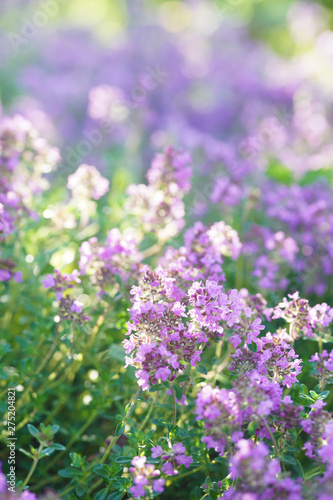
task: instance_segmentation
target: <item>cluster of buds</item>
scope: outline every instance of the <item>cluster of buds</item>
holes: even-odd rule
[[[84,314],[83,309],[83,304],[74,297],[71,297],[67,292],[69,289],[74,288],[75,285],[81,283],[77,270],[74,270],[72,274],[62,274],[57,270],[55,268],[54,274],[47,274],[42,281],[44,287],[55,293],[56,298],[59,303],[59,315],[61,320],[69,320],[81,324],[84,322],[89,320],[89,317]]]
[[[191,161],[189,154],[177,151],[171,147],[167,147],[163,154],[158,154],[153,161],[151,167],[147,173],[148,185],[141,184],[137,185],[133,184],[129,186],[128,191],[129,199],[127,207],[130,212],[137,216],[144,232],[150,232],[155,233],[158,239],[164,241],[178,234],[185,224],[184,218],[185,214],[183,199],[184,194],[190,189],[190,178],[192,174]]]
[[[290,330],[290,336],[294,339],[300,338],[301,332],[306,335],[311,335],[312,331],[310,324],[310,320],[309,315],[310,309],[308,300],[300,298],[298,291],[293,294],[288,294],[288,296],[291,300],[289,301],[284,297],[282,302],[277,305],[274,309],[273,319],[282,318],[291,325]]]

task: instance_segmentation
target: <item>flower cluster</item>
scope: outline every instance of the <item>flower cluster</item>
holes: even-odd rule
[[[71,191],[73,199],[76,203],[87,203],[90,199],[97,200],[103,196],[109,190],[109,181],[101,175],[95,166],[83,164],[78,167],[75,173],[72,174],[68,177],[67,188]]]
[[[242,246],[236,231],[222,221],[214,223],[211,227],[206,227],[200,222],[196,222],[194,226],[185,231],[184,238],[184,246],[177,249],[171,247],[167,248],[164,257],[160,260],[160,264],[166,269],[174,280],[174,293],[178,300],[186,301],[186,294],[191,282],[203,280],[222,281],[226,280],[222,269],[223,259],[222,255],[230,256],[234,259],[238,258]]]
[[[209,337],[218,337],[223,335],[223,328],[222,323],[231,328],[239,322],[241,314],[243,310],[243,303],[240,295],[237,290],[231,290],[226,293],[223,286],[214,281],[207,280],[205,284],[201,282],[195,282],[189,290],[189,303],[194,307],[189,313],[199,331],[202,338],[207,341]]]
[[[139,287],[135,287],[132,291],[135,295],[134,304],[131,310],[131,320],[128,324],[128,332],[129,338],[123,342],[127,354],[132,353],[131,357],[126,357],[126,365],[132,365],[136,367],[136,375],[139,384],[145,390],[149,389],[149,384],[154,384],[161,380],[173,379],[183,372],[188,362],[194,367],[199,360],[203,349],[199,346],[203,340],[190,330],[188,316],[185,311],[185,306],[177,302],[171,302],[167,300],[167,291],[170,281],[167,277],[167,273],[158,267],[153,273],[146,267]]]
[[[294,339],[299,338],[300,334],[311,335],[312,330],[311,329],[309,316],[310,308],[308,300],[300,298],[298,291],[293,294],[288,294],[288,296],[291,300],[289,301],[284,297],[282,302],[277,305],[274,309],[273,319],[282,318],[291,325],[290,332],[290,336]]]
[[[285,290],[289,284],[289,280],[286,276],[295,262],[297,253],[299,249],[294,239],[281,231],[274,233],[269,228],[253,225],[245,237],[244,253],[248,255],[255,255],[254,268],[252,275],[258,279],[258,284],[262,289],[276,290],[280,289]]]
[[[56,268],[53,274],[49,274],[44,277],[42,281],[44,287],[55,293],[56,298],[59,303],[59,315],[61,320],[69,320],[81,324],[84,322],[89,320],[89,317],[84,314],[83,309],[83,303],[78,300],[74,297],[71,297],[67,292],[77,284],[81,283],[81,279],[79,277],[79,272],[76,270],[69,274],[61,274]]]
[[[82,275],[88,275],[92,283],[97,286],[99,293],[106,293],[109,288],[116,286],[118,276],[123,283],[133,282],[138,273],[140,256],[137,247],[137,242],[134,236],[130,234],[122,235],[117,227],[108,232],[106,240],[104,244],[100,244],[95,236],[87,241],[83,242],[79,250],[80,254],[79,268]]]
[[[132,459],[132,465],[129,469],[133,477],[133,484],[128,491],[133,495],[134,498],[151,498],[152,492],[159,493],[164,491],[165,480],[157,477],[160,475],[160,471],[155,469],[154,465],[150,464],[146,464],[147,457],[143,456],[137,456]]]
[[[133,184],[129,186],[128,191],[129,198],[128,205],[128,210],[139,218],[140,223],[144,232],[154,232],[159,240],[165,241],[169,238],[178,234],[185,224],[184,217],[185,213],[184,204],[182,200],[184,195],[190,188],[190,178],[192,173],[190,156],[186,153],[179,152],[170,147],[162,153],[156,156],[152,163],[151,167],[147,173],[148,185],[141,184],[137,185]]]
[[[0,171],[1,175],[0,186],[0,242],[4,242],[10,234],[14,232],[16,225],[24,214],[32,218],[36,216],[31,208],[34,196],[48,187],[48,183],[42,174],[52,171],[60,158],[58,150],[50,147],[44,139],[40,137],[37,131],[28,120],[17,114],[14,118],[4,117],[0,120]],[[8,281],[12,278],[18,282],[21,278],[21,272],[14,271],[15,263],[10,259],[0,258],[0,281]]]
[[[314,363],[314,368],[313,372],[315,377],[318,379],[320,387],[323,390],[325,386],[333,381],[333,351],[328,352],[324,349],[322,353],[316,353],[310,358],[310,362]]]
[[[202,419],[205,423],[206,435],[202,438],[208,448],[213,448],[223,457],[226,445],[229,449],[242,438],[246,429],[246,425],[250,422],[260,423],[266,423],[267,416],[278,411],[281,401],[282,391],[279,384],[270,381],[264,376],[252,371],[247,377],[241,376],[237,379],[230,390],[214,388],[208,385],[203,388],[198,394],[196,400],[196,409],[197,419]]]
[[[240,429],[243,422],[242,414],[237,395],[234,391],[223,389],[213,388],[209,385],[205,385],[198,394],[196,400],[196,409],[197,419],[202,419],[205,423],[205,427],[208,433],[202,439],[208,448],[214,448],[222,457],[224,453],[226,445],[229,445],[229,435],[234,443],[244,435]]]
[[[277,305],[274,309],[273,319],[282,318],[288,323],[290,324],[290,335],[294,340],[300,337],[301,333],[309,337],[322,338],[329,334],[328,327],[333,320],[333,309],[329,307],[326,303],[318,304],[311,308],[308,300],[300,297],[298,291],[293,294],[289,294],[288,296],[291,300],[284,297],[282,302]]]
[[[280,330],[273,335],[269,332],[264,336],[256,340],[256,352],[254,352],[245,345],[242,349],[236,349],[235,354],[230,355],[233,359],[229,369],[236,374],[248,374],[250,370],[255,369],[266,376],[273,381],[277,381],[283,385],[290,388],[293,383],[297,382],[297,377],[301,372],[301,361],[292,346],[292,338],[287,334],[286,330]]]
[[[198,394],[196,400],[196,409],[197,419],[203,420],[205,424],[206,434],[203,439],[207,446],[214,449],[223,456],[226,446],[230,449],[244,434],[247,425],[252,422],[258,426],[258,435],[270,439],[270,435],[267,431],[267,417],[273,419],[275,425],[286,430],[292,427],[294,423],[300,424],[300,415],[302,408],[294,405],[290,397],[283,397],[283,385],[289,388],[297,381],[297,377],[301,372],[301,362],[291,345],[292,339],[283,329],[275,334],[268,333],[260,338],[254,337],[256,350],[249,349],[248,343],[236,349],[235,353],[231,355],[232,359],[229,369],[236,377],[230,390],[214,388],[207,384]],[[250,334],[250,344],[253,339]]]
[[[328,221],[332,218],[333,208],[331,192],[327,184],[322,182],[317,182],[310,185],[301,186],[294,184],[290,186],[276,185],[268,187],[264,196],[264,205],[268,215],[272,220],[280,222],[282,227],[287,227],[288,233],[292,235],[301,251],[297,253],[294,264],[297,271],[304,274],[307,291],[322,295],[327,288],[326,277],[333,274],[332,261],[332,248],[331,244],[332,226]],[[315,284],[311,277],[312,272],[316,272],[317,279]]]
[[[175,443],[171,449],[165,450],[159,445],[151,449],[153,458],[161,457],[161,459],[164,463],[161,469],[166,475],[170,476],[178,474],[177,466],[183,465],[188,469],[193,461],[192,456],[186,455],[186,450],[185,446],[181,443]]]
[[[230,473],[233,480],[237,481],[237,486],[229,489],[219,498],[222,500],[271,500],[284,498],[290,500],[302,500],[302,485],[288,477],[281,476],[281,469],[278,460],[269,458],[269,449],[264,443],[260,442],[256,444],[252,440],[241,439],[237,444],[237,451],[231,458]]]
[[[306,433],[310,435],[310,440],[305,443],[304,447],[306,451],[306,455],[314,459],[319,452],[319,450],[324,443],[326,438],[325,431],[327,425],[332,423],[333,419],[331,414],[323,409],[326,403],[319,399],[312,405],[310,405],[311,410],[306,419],[301,420],[301,425],[303,429]]]

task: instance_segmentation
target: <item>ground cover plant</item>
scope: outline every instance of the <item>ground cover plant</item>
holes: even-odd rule
[[[153,498],[203,500],[329,500],[333,498],[333,350],[333,308],[331,287],[333,273],[332,102],[333,92],[331,10],[318,3],[224,3],[203,1],[135,3],[96,1],[97,24],[84,29],[72,22],[88,8],[75,1],[17,2],[1,7],[6,29],[0,54],[4,70],[0,85],[3,111],[0,118],[0,298],[1,334],[0,343],[1,441],[0,498],[6,500],[112,500]]]

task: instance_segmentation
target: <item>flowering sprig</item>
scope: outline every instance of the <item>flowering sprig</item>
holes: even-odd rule
[[[129,488],[129,492],[133,495],[134,498],[151,498],[152,492],[159,493],[164,491],[164,487],[165,481],[163,478],[159,478],[160,474],[159,470],[155,469],[154,465],[150,464],[146,464],[147,457],[143,456],[136,456],[131,460],[132,467],[128,468],[133,478],[133,485]]]
[[[140,255],[139,257],[138,244],[135,237],[132,234],[122,235],[118,228],[114,228],[108,232],[105,243],[99,243],[96,237],[91,238],[87,241],[83,242],[79,250],[80,254],[79,268],[82,275],[88,275],[93,285],[97,287],[97,293],[100,295],[107,294],[112,289],[117,288],[117,279],[126,284],[135,280],[138,276]]]
[[[164,449],[159,444],[151,449],[153,458],[157,458],[161,457],[161,460],[164,462],[161,469],[165,474],[169,476],[176,475],[179,473],[176,467],[183,465],[188,469],[193,461],[192,456],[186,454],[186,450],[185,446],[181,443],[174,443],[172,447],[168,449]]]

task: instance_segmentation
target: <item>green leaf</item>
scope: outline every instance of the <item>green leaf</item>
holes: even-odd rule
[[[331,391],[323,391],[325,392],[321,392],[319,395],[319,399],[323,399],[322,400],[327,398],[329,396],[330,392]]]
[[[258,347],[256,343],[257,342],[251,342],[253,343],[249,344],[248,345],[249,350],[255,353],[257,352]]]
[[[110,468],[108,465],[104,464],[99,464],[93,467],[93,472],[97,475],[105,479],[108,479],[108,477],[110,474]]]
[[[176,432],[177,436],[178,436],[185,439],[185,438],[189,436],[189,435],[186,429],[181,428],[177,427]]]
[[[315,391],[311,390],[310,391],[309,390],[310,394],[315,401],[318,399],[318,395]]]
[[[120,492],[115,492],[108,496],[107,500],[119,500],[123,497],[123,493],[122,492],[118,493]]]
[[[122,435],[125,429],[125,425],[122,425],[121,423],[117,425],[115,432],[115,436],[118,437]]]
[[[86,492],[86,487],[82,485],[78,485],[75,490],[76,494],[79,496],[83,496]]]
[[[108,357],[110,357],[119,361],[122,363],[124,362],[125,356],[125,350],[122,346],[121,344],[111,344],[111,345],[108,352]]]
[[[329,169],[322,168],[317,170],[312,170],[305,173],[300,182],[301,185],[307,185],[312,183],[317,182],[322,179],[323,180],[327,182],[327,181],[332,180],[332,175],[333,173],[331,168]]]
[[[285,166],[279,163],[272,163],[268,168],[266,172],[267,177],[280,183],[288,185],[292,184],[293,180],[293,174],[291,170]]]
[[[292,465],[297,465],[297,463],[294,457],[285,455],[284,456],[280,456],[279,459],[283,461],[285,463]]]
[[[132,460],[132,458],[128,457],[117,457],[115,460],[116,463],[126,465],[126,464],[130,464]]]
[[[72,464],[70,464],[74,467],[76,467],[80,468],[84,466],[85,460],[86,457],[74,452],[71,452],[70,455],[71,461],[72,459]]]
[[[207,373],[208,373],[206,368],[202,365],[197,365],[196,367],[199,372],[205,375],[207,375]]]
[[[159,418],[155,418],[151,420],[151,423],[158,426],[163,426],[167,425],[168,422],[165,420]]]
[[[175,380],[176,383],[180,383],[185,381],[189,379],[189,375],[184,375],[186,374],[178,376]]]
[[[299,397],[304,400],[311,403],[311,404],[314,403],[313,397],[312,399],[310,396],[304,394],[300,394]]]
[[[62,445],[58,443],[54,443],[50,446],[55,450],[63,451],[67,449]]]
[[[107,494],[108,494],[108,490],[109,488],[107,487],[101,490],[95,495],[94,500],[103,500],[105,499]]]
[[[163,389],[164,389],[164,385],[162,384],[156,384],[152,386],[149,390],[149,392],[154,392],[159,391]]]
[[[205,483],[209,488],[212,482],[209,476],[207,476],[204,481],[204,485]]]
[[[31,424],[28,424],[28,430],[30,434],[34,437],[38,439],[40,436],[40,431],[35,427]]]
[[[77,477],[82,475],[82,472],[79,470],[71,468],[67,468],[65,469],[59,470],[58,473],[61,477],[70,478],[72,478]]]
[[[44,449],[41,454],[42,457],[47,456],[49,456],[56,450],[52,447],[48,447]]]
[[[174,384],[173,389],[174,387],[175,395],[178,401],[180,401],[182,397],[183,393],[182,389],[181,388],[178,384]]]
[[[300,388],[302,393],[303,394],[304,394],[308,395],[309,393],[309,391],[306,385],[305,384],[301,384]]]
[[[34,458],[32,454],[21,448],[19,448],[19,451],[26,455],[27,456],[32,459]]]

